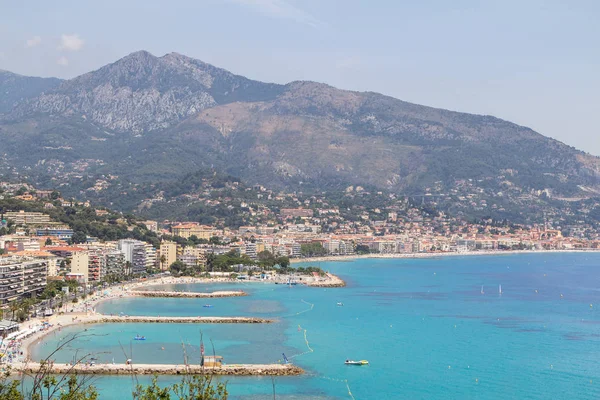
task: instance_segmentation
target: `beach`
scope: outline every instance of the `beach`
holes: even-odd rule
[[[70,303],[66,306],[69,312],[55,314],[45,318],[34,318],[20,324],[20,331],[31,330],[31,333],[21,340],[12,342],[12,351],[18,355],[12,360],[14,366],[18,365],[22,367],[24,362],[29,362],[30,348],[42,341],[45,336],[58,331],[67,326],[82,324],[128,322],[212,323],[269,323],[274,321],[268,319],[241,317],[192,317],[184,318],[162,317],[145,317],[118,315],[104,315],[96,312],[96,308],[99,303],[110,299],[140,296],[149,297],[211,298],[216,297],[231,297],[246,296],[245,292],[239,291],[197,292],[173,291],[155,291],[139,290],[149,286],[200,283],[206,284],[217,283],[248,283],[236,279],[221,277],[209,278],[187,277],[161,277],[137,282],[130,282],[97,291],[84,300],[77,303]],[[324,277],[310,277],[305,286],[322,287],[340,287],[345,286],[345,282],[333,274],[328,274]],[[253,280],[249,282],[274,284],[275,280]]]

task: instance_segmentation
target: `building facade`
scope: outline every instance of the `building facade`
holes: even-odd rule
[[[0,304],[4,305],[12,301],[34,296],[43,291],[46,286],[47,279],[47,262],[42,260],[32,259],[28,260],[22,259],[11,259],[0,261]]]

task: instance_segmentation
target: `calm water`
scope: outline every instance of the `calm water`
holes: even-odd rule
[[[89,326],[85,336],[56,357],[58,361],[68,361],[76,350],[96,352],[101,360],[120,362],[132,354],[134,362],[181,363],[183,346],[191,359],[197,358],[200,329],[207,347],[211,338],[216,353],[225,357],[226,362],[277,362],[283,353],[309,372],[307,376],[275,379],[277,399],[424,399],[558,399],[600,399],[600,369],[597,364],[600,354],[600,254],[583,254],[535,254],[408,260],[359,260],[352,262],[321,263],[321,267],[342,276],[348,283],[347,288],[323,289],[247,283],[233,286],[251,293],[248,297],[212,299],[159,299],[143,298],[121,299],[103,303],[99,308],[101,312],[135,315],[249,315],[278,317],[281,322],[269,325],[110,324]],[[273,399],[271,378],[236,378],[228,381],[233,399]],[[104,398],[126,398],[123,394],[132,389],[131,377],[103,377],[96,382]],[[34,350],[34,358],[41,358],[57,345],[64,336],[84,328],[70,328],[50,337]],[[231,285],[184,285],[175,289],[201,291],[231,289]],[[370,360],[369,367],[344,366],[345,358]],[[146,335],[147,341],[131,341],[136,334]],[[171,382],[177,378],[165,377],[160,381]],[[213,308],[202,308],[209,301]]]

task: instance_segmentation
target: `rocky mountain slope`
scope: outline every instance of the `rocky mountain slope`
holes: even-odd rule
[[[0,114],[10,112],[15,105],[24,100],[35,97],[48,90],[56,88],[62,81],[56,78],[48,78],[28,77],[12,73],[4,70],[0,70]]]
[[[253,183],[307,190],[342,190],[352,184],[398,193],[449,195],[467,181],[477,182],[477,189],[504,196],[541,195],[556,198],[586,198],[600,195],[600,159],[543,136],[527,128],[492,117],[453,112],[409,103],[375,93],[351,92],[312,82],[296,82],[280,85],[254,81],[173,52],[158,58],[142,50],[97,70],[26,95],[3,99],[11,111],[0,117],[0,172],[26,174],[39,184],[50,186],[67,184],[85,197],[100,181],[109,186],[118,178],[121,189],[129,184],[173,180],[202,168],[213,168]],[[11,86],[0,79],[0,93]]]

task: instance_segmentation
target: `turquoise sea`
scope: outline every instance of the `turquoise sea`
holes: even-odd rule
[[[184,349],[193,363],[199,356],[200,331],[208,352],[224,356],[227,363],[278,362],[284,354],[308,372],[305,376],[274,379],[277,399],[599,399],[600,392],[600,253],[555,253],[490,256],[476,256],[421,259],[362,259],[350,262],[320,263],[321,267],[341,276],[349,285],[345,288],[309,288],[257,283],[202,285],[177,285],[168,289],[206,291],[240,288],[250,293],[247,297],[207,299],[176,299],[130,298],[104,302],[98,307],[100,312],[136,315],[186,316],[211,315],[277,317],[280,322],[266,325],[108,324],[69,328],[50,336],[34,349],[34,359],[43,357],[67,335],[87,329],[82,338],[56,356],[57,361],[69,361],[75,353],[92,352],[102,361],[121,363],[128,357],[139,363],[182,363]],[[227,380],[232,399],[273,399],[273,383],[270,378],[232,378]],[[132,377],[101,377],[96,382],[103,399],[126,399],[133,386]],[[362,367],[343,365],[346,358],[369,360],[370,365]],[[136,334],[147,336],[147,341],[132,341]],[[160,382],[175,382],[175,377],[161,377]],[[141,384],[149,378],[139,377]]]

